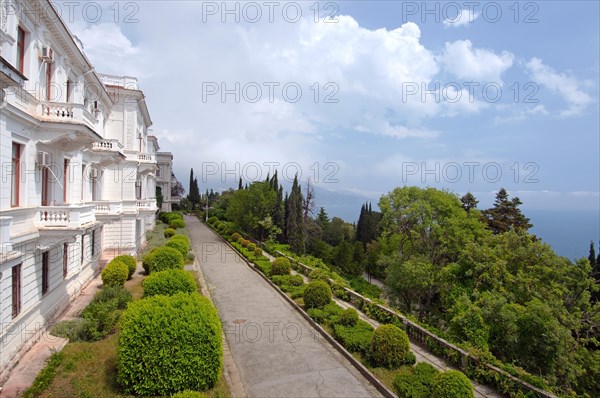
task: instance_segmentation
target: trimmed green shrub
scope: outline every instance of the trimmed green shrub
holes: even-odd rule
[[[252,252],[254,252],[256,248],[256,244],[252,242],[250,242],[247,247],[248,250]]]
[[[180,240],[186,243],[188,246],[189,248],[190,242],[190,241],[187,235],[176,233],[172,238],[171,236],[170,240]]]
[[[271,276],[280,275],[286,275],[290,274],[291,268],[290,263],[288,259],[284,257],[279,257],[275,259],[274,259],[271,264],[271,270],[270,274]]]
[[[213,216],[208,219],[208,223],[212,225],[216,223],[218,220],[219,219],[215,216]]]
[[[311,281],[317,281],[319,280],[324,282],[329,283],[329,277],[326,272],[320,269],[315,269],[309,273],[308,276]]]
[[[144,263],[147,263],[149,273],[158,272],[170,269],[184,269],[184,258],[181,252],[171,247],[162,246],[153,250],[148,256],[149,258],[144,257]]]
[[[454,370],[450,370],[438,373],[434,376],[432,384],[431,393],[431,398],[470,398],[474,397],[473,387],[469,379],[462,372]]]
[[[127,280],[129,275],[129,271],[128,267],[124,262],[117,260],[118,261],[113,260],[102,270],[101,274],[101,278],[104,285],[109,286],[123,286]]]
[[[174,237],[170,239],[165,243],[165,247],[170,247],[175,249],[179,251],[185,259],[185,257],[189,250],[189,245],[186,240],[180,239]]]
[[[332,296],[331,290],[328,284],[322,281],[315,281],[308,284],[304,292],[304,305],[306,309],[313,308],[320,308],[325,306],[330,303]]]
[[[359,320],[359,316],[357,311],[353,308],[346,308],[342,313],[340,317],[339,323],[342,325],[347,326],[355,326]]]
[[[142,259],[142,266],[146,274],[150,274],[150,264],[154,261],[154,257],[155,253],[158,248],[154,248],[149,252],[144,255]]]
[[[190,272],[178,269],[170,269],[164,271],[152,273],[152,274],[145,278],[142,284],[144,292],[144,297],[149,297],[157,295],[165,295],[169,296],[180,292],[189,293],[197,292],[197,285],[194,277]]]
[[[259,257],[263,255],[263,253],[262,249],[257,247],[257,248],[254,249],[254,255],[257,257]]]
[[[410,349],[409,339],[404,331],[395,325],[382,325],[377,328],[374,333],[371,342],[369,354],[370,359],[374,366],[392,369],[397,368],[402,365],[409,365],[415,363],[415,358]]]
[[[171,398],[203,398],[207,397],[203,393],[195,391],[191,391],[187,390],[187,391],[180,392],[172,395]]]
[[[220,319],[215,308],[206,297],[195,294],[180,293],[173,296],[156,296],[133,302],[123,314],[118,342],[117,363],[117,380],[127,393],[139,395],[166,395],[185,390],[202,391],[212,388],[219,379],[221,374],[223,356]]]
[[[272,280],[276,285],[281,286],[285,285],[292,286],[300,286],[304,284],[304,281],[301,275],[293,275],[287,274],[289,275],[277,275],[273,276]]]
[[[242,236],[238,233],[236,232],[231,235],[231,241],[233,242],[237,242],[241,237]]]
[[[164,230],[164,237],[168,239],[176,234],[176,233],[175,229],[171,228],[168,228]]]
[[[120,261],[126,264],[128,268],[128,280],[134,274],[136,269],[137,269],[137,263],[136,259],[132,256],[128,255],[120,255],[116,257],[111,261]]]
[[[268,276],[271,275],[271,263],[272,262],[267,259],[264,259],[260,260],[256,260],[254,263],[259,269],[261,272]]]
[[[242,245],[244,241],[244,238],[242,237],[240,237],[237,241],[238,244]]]
[[[428,363],[420,362],[413,367],[407,366],[402,366],[394,379],[393,385],[396,392],[400,398],[427,398],[431,397],[431,388],[435,375],[440,372],[434,367]]]
[[[248,246],[251,242],[249,240],[245,239],[243,239],[241,243],[242,247],[247,248]]]
[[[341,324],[336,324],[333,326],[334,330],[334,337],[349,351],[354,352],[358,352],[362,354],[367,354],[370,346],[374,330],[372,326],[364,321],[360,320],[353,326],[345,326]]]
[[[174,219],[169,223],[169,227],[173,229],[175,229],[184,228],[186,224],[185,223],[182,219]]]

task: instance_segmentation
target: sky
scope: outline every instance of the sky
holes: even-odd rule
[[[86,53],[99,72],[137,77],[145,94],[161,149],[174,153],[174,173],[186,188],[192,166],[202,191],[236,186],[240,176],[247,182],[263,179],[276,168],[281,178],[291,181],[296,174],[331,192],[358,195],[376,203],[381,195],[403,185],[431,186],[462,194],[471,190],[480,201],[480,207],[489,206],[501,186],[522,199],[525,209],[542,210],[578,209],[600,212],[599,39],[599,2],[593,1],[486,2],[411,2],[407,1],[281,2],[113,1],[80,3],[77,7],[62,5],[61,12],[72,32],[82,41]]]

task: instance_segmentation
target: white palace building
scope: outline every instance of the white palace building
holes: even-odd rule
[[[135,78],[105,75],[96,72],[83,51],[83,46],[70,32],[50,2],[45,0],[2,0],[0,10],[0,147],[1,173],[0,196],[0,384],[5,380],[11,368],[25,352],[99,271],[105,261],[119,254],[138,254],[145,243],[145,232],[154,227],[157,209],[156,192],[158,142],[149,129],[152,122],[144,97]],[[170,168],[173,156],[169,153],[160,153],[168,165],[162,189],[170,194]]]

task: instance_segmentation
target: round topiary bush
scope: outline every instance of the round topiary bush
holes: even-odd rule
[[[236,232],[231,235],[231,241],[236,242],[241,238],[241,235],[238,233]]]
[[[245,238],[241,237],[237,240],[237,244],[238,242],[241,246],[242,244],[244,240],[244,239]]]
[[[181,252],[171,247],[162,246],[155,249],[146,256],[144,258],[144,263],[147,264],[149,273],[163,271],[169,269],[184,269],[184,258]]]
[[[179,251],[184,257],[184,259],[189,250],[189,245],[186,240],[180,239],[174,237],[170,239],[165,243],[165,247],[170,247],[175,249]]]
[[[286,275],[290,274],[291,268],[291,267],[290,263],[288,259],[284,257],[278,257],[272,261],[270,274],[271,276],[280,275]]]
[[[121,261],[117,261],[113,260],[102,270],[101,274],[101,278],[104,285],[109,286],[123,286],[126,281],[127,281],[129,273],[128,267],[125,263]]]
[[[118,338],[117,365],[117,382],[130,394],[150,396],[162,396],[185,390],[202,391],[212,388],[221,376],[223,350],[222,352],[221,325],[216,309],[207,298],[196,294],[179,293],[173,296],[156,296],[131,303],[123,314],[121,321],[121,331]]]
[[[164,237],[168,239],[175,235],[176,233],[175,229],[171,228],[168,228],[164,230]]]
[[[120,261],[126,264],[128,268],[128,280],[134,274],[136,269],[137,269],[137,263],[136,259],[132,256],[128,255],[120,255],[116,257],[111,261]]]
[[[208,223],[212,225],[216,223],[218,220],[219,219],[215,216],[213,216],[208,219]]]
[[[178,269],[170,269],[164,271],[152,273],[152,274],[145,278],[142,284],[144,292],[144,297],[149,297],[157,295],[165,295],[170,296],[181,292],[188,293],[192,293],[197,291],[197,288],[194,276],[190,272]]]
[[[258,257],[262,256],[263,254],[263,253],[262,249],[257,247],[257,248],[254,249],[254,255]]]
[[[355,326],[359,320],[359,316],[357,311],[353,308],[347,308],[341,313],[339,322],[341,325],[348,326]]]
[[[156,247],[149,252],[144,255],[142,259],[142,266],[146,274],[150,274],[150,263],[153,262],[154,256],[154,254],[157,249]]]
[[[473,387],[469,379],[462,372],[454,370],[450,370],[438,373],[434,376],[431,391],[431,398],[473,398],[474,396]]]
[[[169,227],[173,229],[184,228],[186,224],[185,223],[182,219],[174,219],[169,223]]]
[[[332,296],[331,290],[328,284],[322,281],[315,281],[308,284],[305,290],[303,295],[305,308],[309,309],[312,308],[321,308],[325,306],[330,303]]]
[[[251,242],[247,245],[247,249],[252,252],[254,252],[256,248],[256,244]]]
[[[319,280],[324,282],[329,283],[329,277],[325,271],[320,269],[313,269],[308,275],[308,276],[311,281],[315,281]]]
[[[374,366],[379,367],[384,367],[390,369],[398,368],[403,365],[411,364],[415,364],[415,358],[411,351],[408,337],[404,331],[395,325],[382,325],[377,328],[374,333],[371,342],[369,356]]]
[[[249,240],[245,239],[243,239],[241,245],[246,248],[251,242]]]

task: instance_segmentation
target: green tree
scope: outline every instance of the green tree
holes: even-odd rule
[[[192,205],[192,209],[196,208],[200,203],[200,193],[198,183],[196,178],[194,178],[193,169],[193,167],[190,171],[190,184],[189,188],[188,199]]]
[[[472,209],[476,209],[479,202],[471,192],[467,192],[466,194],[461,197],[461,199],[462,207],[468,212]]]
[[[305,254],[305,231],[303,219],[303,199],[300,186],[296,174],[292,187],[290,195],[288,199],[288,212],[286,222],[286,228],[288,244],[290,245],[290,250],[297,254]]]
[[[503,233],[511,230],[522,231],[526,232],[532,225],[519,208],[522,203],[518,197],[511,198],[510,200],[507,191],[503,188],[501,188],[496,195],[494,206],[490,209],[485,210],[483,214],[487,221],[490,229],[496,234]]]
[[[162,208],[163,200],[162,188],[157,186],[155,190],[155,194],[157,203],[157,207],[159,210],[159,212]]]
[[[269,220],[276,204],[276,192],[272,190],[269,184],[261,181],[259,182],[254,182],[246,189],[236,191],[229,200],[226,212],[226,216],[229,220],[233,221],[241,228],[245,231],[261,239],[265,239],[273,233],[272,224]]]
[[[335,254],[334,263],[344,274],[351,275],[355,275],[355,267],[353,261],[353,248],[345,239],[337,246]]]
[[[435,281],[437,272],[435,267],[424,256],[417,256],[407,260],[402,260],[397,253],[391,256],[382,256],[379,261],[382,266],[388,270],[388,274],[385,285],[390,299],[401,307],[406,312],[410,313],[418,309],[419,319],[422,320],[429,309],[436,292],[436,286]]]
[[[596,258],[594,242],[592,241],[590,241],[590,245],[589,250],[588,260],[592,268],[594,269],[596,265]]]

